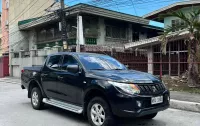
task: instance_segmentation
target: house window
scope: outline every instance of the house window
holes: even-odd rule
[[[185,22],[184,21],[180,19],[175,19],[177,20],[172,20],[171,23],[172,23],[172,27],[183,25],[185,25]],[[178,31],[183,29],[181,28],[182,29],[174,30],[173,31],[173,32]]]
[[[115,38],[121,39],[120,38],[126,39],[127,37],[127,32],[126,28],[122,28],[115,26],[106,26],[106,37]]]
[[[111,26],[106,26],[106,37],[112,37],[112,30]]]
[[[137,31],[133,31],[132,35],[132,39],[133,43],[134,41],[138,41],[139,39],[139,32]]]

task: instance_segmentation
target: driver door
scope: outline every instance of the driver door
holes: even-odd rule
[[[72,103],[73,104],[80,104],[77,102],[77,98],[80,97],[81,97],[83,82],[83,76],[79,72],[75,73],[74,73],[67,71],[67,66],[70,65],[78,65],[80,66],[79,62],[72,56],[70,55],[64,55],[63,57],[63,61],[61,65],[61,68],[62,72],[60,72],[58,76],[59,76],[59,82],[57,83],[58,85],[58,90],[61,100]]]

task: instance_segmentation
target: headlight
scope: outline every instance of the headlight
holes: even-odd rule
[[[139,88],[135,85],[133,84],[117,83],[119,82],[108,81],[108,83],[112,84],[114,86],[118,89],[124,91],[124,92],[132,95],[135,94],[139,94],[140,92]]]

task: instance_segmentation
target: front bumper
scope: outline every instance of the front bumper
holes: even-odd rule
[[[127,96],[122,94],[118,94],[114,97],[113,95],[112,100],[110,100],[110,102],[113,114],[119,117],[139,117],[151,114],[156,113],[160,111],[162,111],[168,108],[169,108],[169,99],[170,95],[168,90],[167,90],[162,93],[157,95],[151,96]],[[160,96],[162,95],[163,97],[163,103],[155,104],[156,105],[151,105],[151,98],[153,97]],[[141,106],[139,107],[137,103],[137,101],[139,101],[141,102]]]

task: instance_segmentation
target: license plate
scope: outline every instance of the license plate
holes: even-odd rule
[[[160,96],[156,97],[152,97],[151,99],[151,103],[152,105],[162,103],[163,101],[163,96]]]

